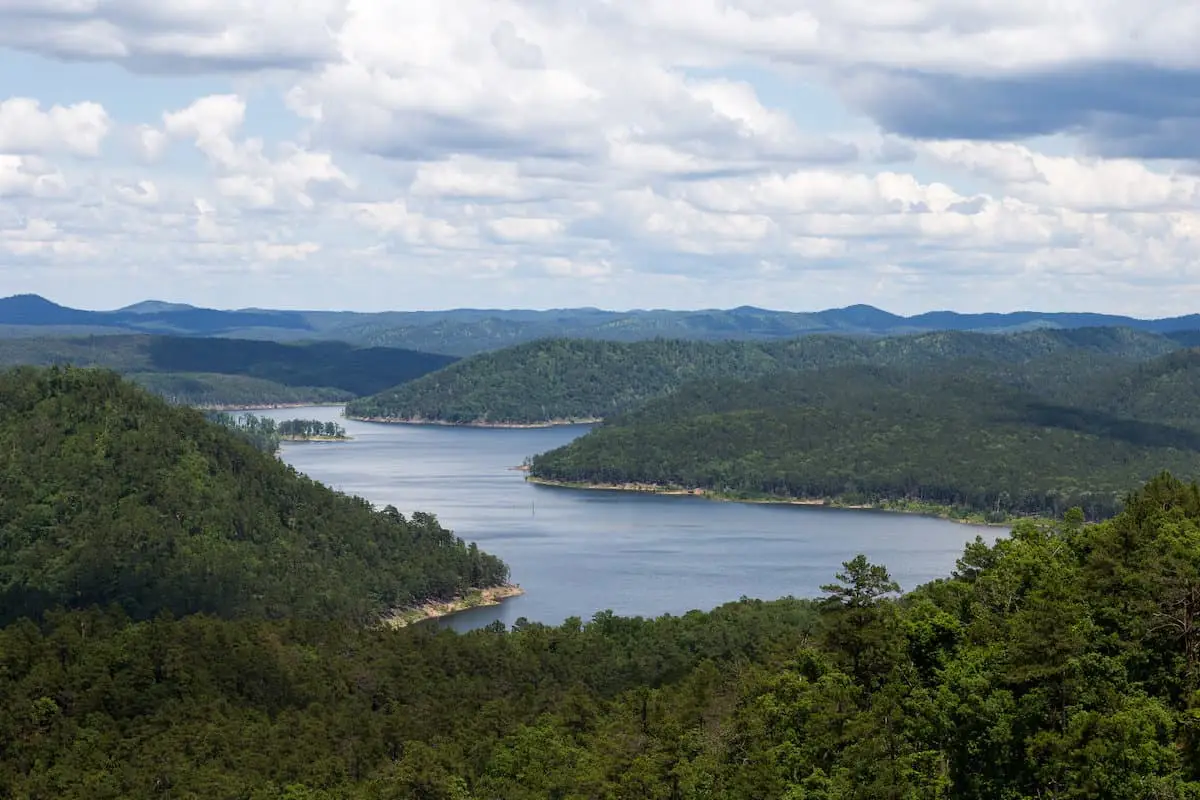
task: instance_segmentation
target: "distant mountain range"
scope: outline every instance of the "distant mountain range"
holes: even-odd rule
[[[38,295],[24,294],[0,299],[0,338],[78,334],[147,333],[287,341],[338,340],[361,346],[384,346],[463,356],[544,338],[561,337],[625,341],[667,338],[708,341],[781,339],[816,333],[880,336],[950,330],[1007,333],[1038,329],[1065,329],[1089,327],[1125,327],[1158,334],[1200,329],[1200,314],[1161,319],[1147,319],[1092,313],[1050,313],[1029,311],[975,314],[939,311],[904,317],[863,304],[816,312],[775,311],[751,307],[689,311],[661,310],[608,311],[592,308],[533,310],[458,309],[441,311],[385,312],[292,311],[263,309],[220,310],[149,300],[112,311],[88,311],[61,306]]]

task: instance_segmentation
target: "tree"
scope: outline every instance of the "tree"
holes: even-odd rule
[[[828,602],[835,603],[852,608],[862,608],[872,606],[879,599],[887,595],[900,592],[900,586],[892,580],[886,566],[870,564],[864,554],[858,554],[854,559],[843,563],[843,571],[836,574],[836,579],[841,583],[832,583],[821,586],[821,591],[829,593]]]
[[[820,587],[829,594],[825,599],[826,642],[849,657],[851,674],[860,685],[877,688],[898,659],[898,654],[902,648],[894,605],[886,599],[888,595],[898,593],[900,588],[884,566],[871,564],[863,553],[843,564],[843,571],[836,574],[838,582]]]

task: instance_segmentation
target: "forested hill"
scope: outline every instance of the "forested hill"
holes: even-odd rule
[[[944,310],[905,317],[863,304],[809,312],[771,310],[753,307],[689,310],[643,309],[616,311],[591,308],[546,309],[453,309],[430,311],[390,311],[371,313],[339,311],[301,311],[262,309],[219,310],[150,300],[107,312],[66,308],[34,294],[0,298],[0,337],[64,335],[123,332],[286,341],[337,340],[364,346],[385,346],[464,356],[547,338],[579,338],[628,342],[664,338],[704,341],[743,340],[780,340],[821,333],[875,336],[954,330],[1005,333],[1046,328],[1123,327],[1168,335],[1200,329],[1200,315],[1160,319],[1141,319],[1107,314],[1022,311],[1007,313],[962,314]]]
[[[853,556],[814,600],[740,601],[707,613],[632,620],[605,612],[552,627],[520,620],[510,632],[499,625],[464,635],[428,627],[392,631],[304,621],[220,620],[197,615],[139,622],[97,611],[56,614],[0,629],[0,796],[37,800],[108,800],[165,797],[241,797],[268,800],[533,800],[579,798],[626,800],[972,800],[1070,798],[1077,800],[1193,800],[1200,795],[1200,745],[1195,728],[1200,638],[1195,597],[1200,578],[1200,490],[1163,475],[1135,494],[1120,517],[1086,526],[1073,511],[1054,524],[1021,523],[994,544],[968,544],[952,575],[922,587],[896,587],[885,566]]]
[[[371,394],[454,363],[453,357],[394,348],[364,348],[333,341],[298,344],[282,344],[271,341],[138,335],[111,335],[81,337],[0,339],[0,366],[69,364],[102,367],[120,372],[147,388],[175,402],[196,405],[236,405],[307,402],[342,401]]]
[[[921,369],[854,366],[776,375],[751,381],[698,381],[618,418],[566,446],[532,458],[533,479],[588,485],[644,484],[648,487],[698,489],[737,499],[826,499],[844,504],[939,509],[1001,521],[1014,514],[1055,514],[1079,504],[1092,519],[1113,514],[1126,493],[1165,467],[1185,476],[1200,476],[1200,356],[1192,351],[1091,376],[1046,374],[1044,395],[1000,380],[987,369],[960,363]]]
[[[1120,361],[1144,360],[1176,350],[1181,346],[1171,338],[1119,328],[1094,328],[1062,331],[1036,331],[1010,335],[946,332],[878,339],[817,335],[776,342],[727,341],[714,343],[668,340],[626,343],[580,340],[545,340],[472,357],[398,387],[351,403],[346,412],[353,417],[457,423],[524,424],[604,418],[623,412],[648,399],[665,395],[691,380],[725,378],[748,379],[780,372],[852,364],[917,367],[963,361],[1020,367],[1019,380],[1032,373],[1028,364],[1041,361],[1051,373],[1085,375]]]
[[[20,368],[0,375],[0,622],[39,614],[51,607],[119,604],[133,618],[150,618],[164,610],[178,615],[204,611],[226,617],[370,618],[390,609],[433,598],[450,598],[465,588],[504,583],[508,570],[502,562],[461,542],[426,513],[407,519],[393,510],[375,512],[365,500],[341,495],[303,476],[194,410],[171,406],[109,372],[72,368]]]

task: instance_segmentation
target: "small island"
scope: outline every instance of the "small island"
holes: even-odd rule
[[[344,428],[332,421],[293,419],[279,422],[276,427],[281,440],[290,442],[307,441],[344,441],[349,439]]]
[[[310,442],[315,441],[334,442],[350,440],[344,428],[333,421],[306,420],[300,419],[277,421],[271,418],[248,413],[237,415],[222,411],[211,411],[204,416],[208,419],[232,430],[264,453],[277,454],[281,442]]]

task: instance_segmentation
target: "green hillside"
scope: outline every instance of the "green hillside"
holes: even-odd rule
[[[563,339],[541,341],[472,357],[398,387],[348,404],[347,414],[353,417],[457,423],[525,424],[606,418],[673,391],[692,380],[728,378],[749,379],[781,372],[853,364],[867,364],[913,368],[958,362],[987,363],[999,374],[1007,370],[1018,383],[1047,370],[1061,382],[1068,375],[1084,376],[1120,361],[1143,360],[1174,351],[1181,345],[1166,337],[1119,328],[1094,328],[1065,331],[1036,331],[1010,335],[946,332],[878,339],[817,335],[779,342],[706,342],[663,340],[629,343]]]
[[[498,626],[464,635],[429,628],[392,631],[313,621],[221,620],[199,615],[132,622],[118,613],[79,611],[12,623],[0,631],[0,796],[38,800],[107,800],[167,797],[290,800],[747,800],[1035,800],[1193,800],[1200,795],[1200,741],[1194,728],[1200,644],[1194,599],[1200,579],[1200,490],[1163,475],[1139,491],[1119,517],[1098,525],[1082,525],[1074,512],[1052,525],[1023,522],[995,545],[969,544],[952,575],[899,596],[886,568],[860,556],[848,561],[816,600],[740,601],[715,610],[652,620],[599,614],[553,627],[521,621],[509,632]]]
[[[321,340],[466,356],[548,338],[574,338],[630,342],[659,338],[701,341],[772,341],[819,333],[864,336],[891,336],[948,330],[998,333],[1102,327],[1125,327],[1151,333],[1194,335],[1200,327],[1200,314],[1161,319],[1144,319],[1096,313],[1051,313],[1031,311],[967,314],[939,310],[906,317],[863,304],[817,311],[779,311],[748,306],[693,310],[639,309],[615,311],[594,308],[526,309],[462,309],[375,312],[251,309],[221,310],[150,300],[109,311],[89,311],[64,307],[36,294],[0,298],[0,337],[61,336],[95,333],[131,333],[298,342]]]
[[[176,614],[205,612],[227,617],[371,618],[394,608],[432,599],[448,599],[466,588],[504,583],[508,569],[498,560],[467,546],[423,513],[407,520],[393,510],[374,512],[365,500],[341,495],[305,477],[194,410],[174,407],[107,372],[70,368],[20,368],[0,373],[0,622],[37,615],[50,608],[116,604],[134,618],[150,618],[164,610]]]
[[[115,370],[175,402],[196,405],[238,405],[340,401],[377,392],[453,363],[452,357],[392,348],[360,348],[340,342],[289,344],[251,340],[138,335],[111,335],[68,338],[30,338],[0,339],[0,366],[69,364]]]
[[[345,402],[354,398],[352,393],[333,387],[291,386],[259,378],[213,373],[134,372],[124,375],[127,379],[175,404],[206,408],[217,407],[255,407],[282,404],[302,405]]]
[[[954,363],[933,368],[837,367],[803,373],[783,373],[752,381],[698,381],[616,419],[566,446],[532,458],[531,474],[534,479],[575,484],[645,484],[653,487],[699,489],[735,499],[830,499],[840,503],[944,509],[1002,520],[1013,514],[1055,514],[1078,504],[1093,518],[1112,515],[1126,493],[1165,467],[1183,476],[1200,476],[1200,405],[1193,402],[1200,387],[1200,362],[1195,353],[1179,353],[1141,365],[1114,367],[1111,371],[1047,386],[1044,395],[998,379],[986,368]]]

